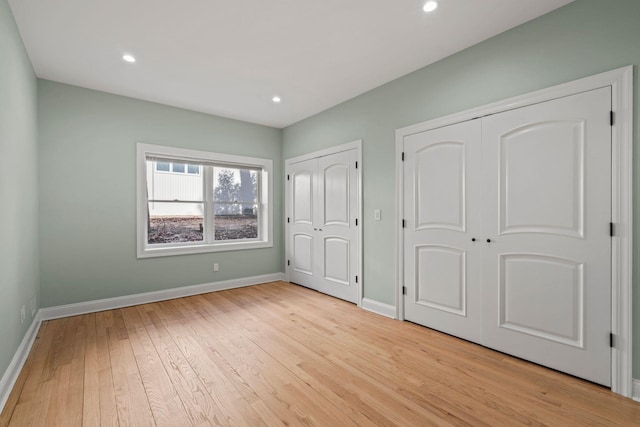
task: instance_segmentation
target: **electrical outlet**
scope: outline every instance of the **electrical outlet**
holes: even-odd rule
[[[23,323],[26,317],[26,309],[25,305],[23,305],[20,312],[20,319],[21,323]]]
[[[219,270],[219,265],[218,263],[214,263],[213,270],[214,272],[218,272]]]

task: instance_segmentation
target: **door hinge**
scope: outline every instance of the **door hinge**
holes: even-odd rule
[[[355,221],[355,225],[358,226],[358,220],[356,217]]]
[[[358,169],[358,163],[356,160],[355,165],[355,169]]]
[[[613,111],[610,111],[610,125],[613,126],[614,124],[614,116],[615,116]]]
[[[402,228],[406,228],[406,221],[404,218],[402,221]]]
[[[287,180],[290,180],[290,176],[291,175],[287,174]]]
[[[610,235],[612,238],[615,234],[614,229],[614,223],[612,222],[610,222],[609,233],[610,231]]]
[[[358,276],[355,276],[355,283],[358,283]]]
[[[405,295],[406,295],[407,291],[406,286],[403,286],[402,289],[402,294]]]
[[[290,223],[290,217],[287,217],[287,223]]]
[[[612,333],[610,333],[609,338],[609,343],[611,348],[614,348],[614,334]]]
[[[290,260],[287,260],[287,265],[290,266]]]
[[[406,153],[402,152],[401,159],[403,161],[405,161],[405,154]]]

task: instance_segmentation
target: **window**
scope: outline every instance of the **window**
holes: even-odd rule
[[[171,163],[167,162],[156,162],[156,170],[159,171],[170,172]]]
[[[155,164],[155,170],[158,172],[162,172],[196,174],[200,174],[200,165],[191,164],[177,163],[162,161],[156,161]]]
[[[185,169],[186,165],[182,163],[172,163],[172,172],[175,173],[185,173]]]
[[[272,247],[272,160],[237,156],[145,144],[138,144],[138,216],[138,258],[219,251]]]

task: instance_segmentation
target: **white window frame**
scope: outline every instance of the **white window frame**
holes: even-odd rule
[[[137,258],[143,258],[251,249],[273,247],[273,161],[269,159],[225,154],[142,143],[137,143],[137,183],[136,188],[137,210]],[[233,168],[244,167],[260,170],[260,176],[258,224],[258,239],[222,240],[210,242],[185,242],[173,244],[148,244],[147,213],[147,157],[159,157],[194,163],[205,162]],[[201,173],[205,181],[214,178]],[[203,219],[212,225],[214,217]]]

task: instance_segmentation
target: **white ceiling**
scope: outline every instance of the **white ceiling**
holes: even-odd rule
[[[566,4],[572,0],[439,0],[440,7],[429,15],[422,11],[422,0],[8,0],[37,75],[46,79],[280,128],[287,126]],[[131,53],[138,59],[135,64],[124,63],[122,53]],[[276,93],[283,98],[279,105],[270,100]]]

